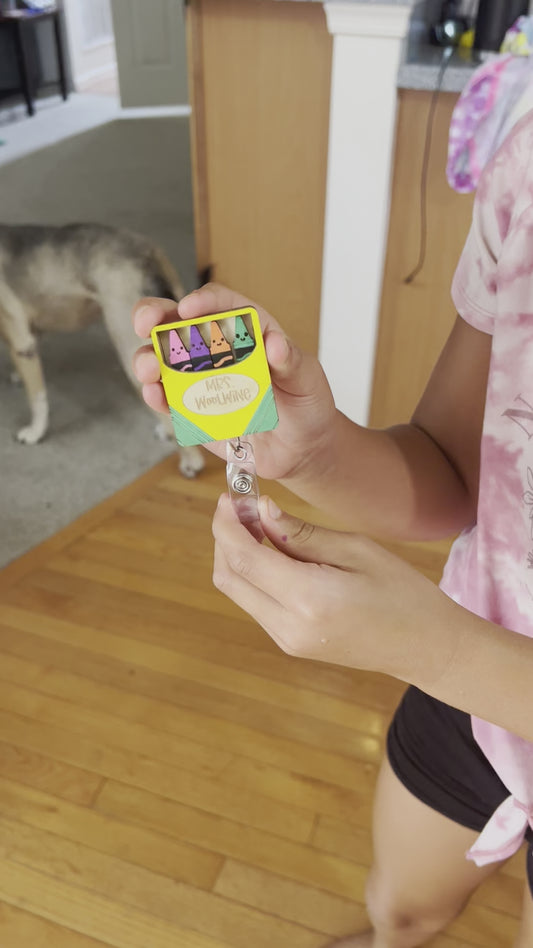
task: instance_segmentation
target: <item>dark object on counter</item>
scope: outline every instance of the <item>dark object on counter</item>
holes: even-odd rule
[[[479,0],[474,43],[474,48],[479,50],[498,51],[500,48],[506,33],[519,16],[529,14],[529,0]]]
[[[430,28],[430,42],[434,45],[442,47],[454,47],[458,46],[461,37],[469,27],[468,20],[459,14],[459,4],[458,0],[446,0],[442,3],[440,18],[438,22]]]

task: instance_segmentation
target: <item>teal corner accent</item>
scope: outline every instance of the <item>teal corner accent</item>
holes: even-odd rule
[[[193,446],[213,442],[212,438],[202,430],[172,408],[170,406],[170,413],[177,442],[182,446]]]
[[[269,387],[257,410],[253,416],[244,434],[251,434],[273,430],[277,425],[279,420],[275,403],[272,386]]]

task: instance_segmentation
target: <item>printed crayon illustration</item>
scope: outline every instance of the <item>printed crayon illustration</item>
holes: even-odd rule
[[[214,368],[209,349],[202,337],[197,326],[193,325],[190,330],[190,357],[192,365],[194,371],[206,371]]]
[[[193,366],[189,354],[180,337],[176,330],[170,330],[169,336],[170,354],[170,365],[175,368],[181,371],[193,371]]]
[[[228,366],[234,364],[234,359],[231,347],[224,335],[218,323],[214,320],[211,324],[211,339],[210,352],[214,368],[220,368],[224,366]]]
[[[235,355],[235,362],[241,361],[249,355],[255,349],[255,343],[248,331],[242,317],[238,315],[235,319],[235,337],[233,346]]]

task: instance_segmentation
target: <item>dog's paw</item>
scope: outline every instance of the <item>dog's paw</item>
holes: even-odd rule
[[[162,419],[155,427],[155,435],[157,439],[163,442],[174,441],[175,438],[171,424]]]
[[[194,478],[198,473],[202,471],[205,465],[205,461],[204,456],[200,448],[194,447],[180,447],[180,471],[185,478]]]
[[[41,426],[37,426],[32,424],[24,427],[17,432],[16,439],[21,443],[31,445],[37,444],[44,437],[45,431]]]

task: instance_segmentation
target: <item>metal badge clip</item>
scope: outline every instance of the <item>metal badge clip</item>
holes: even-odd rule
[[[252,445],[248,442],[242,442],[239,437],[236,442],[227,441],[227,465],[226,469],[229,494],[240,521],[256,539],[260,541],[265,537],[260,522],[258,503],[260,495],[255,466],[255,460]]]

